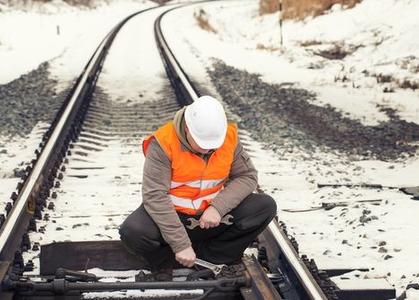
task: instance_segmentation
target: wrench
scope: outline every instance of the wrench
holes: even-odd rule
[[[194,218],[189,218],[186,220],[190,222],[190,224],[185,226],[189,229],[193,229],[198,226],[200,225],[199,220],[198,220]],[[227,225],[231,225],[233,224],[232,219],[235,217],[231,216],[233,215],[227,214],[219,222]]]
[[[196,257],[195,264],[206,268],[211,270],[214,274],[214,275],[218,275],[227,265],[223,264],[217,265],[201,259],[197,258]]]

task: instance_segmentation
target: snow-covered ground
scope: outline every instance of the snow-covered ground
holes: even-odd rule
[[[262,81],[275,84],[285,84],[314,92],[316,97],[310,100],[313,105],[334,107],[346,117],[356,120],[369,127],[389,121],[389,117],[382,108],[393,108],[401,120],[419,124],[419,94],[417,90],[399,87],[403,81],[418,85],[419,40],[416,33],[419,29],[419,22],[415,13],[419,8],[418,1],[366,0],[351,10],[343,10],[337,5],[323,16],[298,22],[286,21],[283,26],[284,46],[279,48],[280,33],[277,14],[258,16],[258,1],[237,1],[199,5],[169,14],[164,21],[169,43],[175,47],[175,54],[190,53],[179,58],[188,73],[197,74],[194,80],[201,84],[208,81],[208,75],[198,66],[203,63],[209,70],[213,68],[213,57],[237,69],[259,74]],[[383,161],[371,159],[357,160],[323,148],[312,154],[294,151],[274,159],[275,155],[259,150],[264,143],[263,139],[260,146],[250,141],[249,148],[255,147],[253,156],[260,173],[260,184],[278,200],[279,216],[286,224],[299,243],[301,252],[315,259],[321,269],[333,266],[371,267],[371,272],[363,276],[386,279],[397,288],[398,294],[405,290],[407,284],[418,282],[419,268],[412,260],[419,252],[419,236],[415,233],[419,223],[417,216],[419,203],[395,189],[336,188],[317,188],[317,183],[371,183],[397,187],[418,185],[419,160],[417,153],[413,157],[393,159]],[[349,201],[348,207],[308,212],[292,213],[281,210],[316,207],[323,202]],[[334,60],[319,56],[334,47],[340,47],[349,53],[345,58]],[[195,16],[201,14],[216,33],[199,29]],[[372,205],[355,201],[381,199],[381,205]],[[419,298],[418,292],[410,288],[407,293],[411,299]],[[377,83],[377,78],[389,77],[388,82]]]
[[[368,125],[377,125],[390,119],[382,108],[393,108],[402,120],[419,124],[419,92],[411,89],[401,89],[400,84],[419,84],[419,39],[418,2],[409,0],[366,0],[349,11],[336,6],[323,16],[298,22],[286,21],[283,28],[284,47],[279,49],[278,15],[257,16],[258,0],[246,1],[241,0],[225,3],[201,4],[169,14],[164,21],[168,39],[186,70],[199,83],[206,86],[210,80],[205,68],[212,68],[212,58],[220,59],[230,66],[253,73],[258,73],[264,82],[296,86],[316,93],[316,98],[310,100],[314,105],[323,106],[330,105],[348,117]],[[290,233],[294,235],[299,243],[301,252],[316,260],[320,268],[334,265],[370,267],[374,269],[366,276],[387,278],[402,293],[408,283],[419,282],[419,268],[414,260],[419,252],[418,217],[419,202],[395,190],[385,189],[317,188],[317,183],[373,183],[392,186],[418,186],[419,156],[388,161],[368,160],[352,160],[333,151],[320,150],[311,156],[301,151],[295,151],[280,157],[270,150],[264,150],[264,141],[256,142],[246,136],[246,142],[260,173],[260,184],[278,200],[279,218],[286,222]],[[35,68],[44,61],[51,61],[51,77],[58,80],[57,91],[66,87],[80,72],[99,42],[116,23],[131,12],[154,5],[152,1],[112,1],[93,10],[71,8],[57,0],[54,5],[39,6],[29,11],[0,6],[0,84],[4,84]],[[17,181],[13,176],[13,170],[20,162],[31,160],[34,147],[39,141],[43,125],[39,124],[26,138],[1,138],[1,147],[8,151],[0,151],[1,197],[6,200]],[[305,208],[342,200],[350,202],[348,207],[291,214],[282,210],[289,208]],[[215,33],[205,31],[198,27],[194,16],[202,8]],[[348,52],[346,58],[333,60],[322,57],[335,47]],[[120,85],[116,98],[131,91],[132,84]],[[380,205],[353,203],[364,199],[383,199]],[[419,293],[411,288],[407,293],[410,299],[419,299]],[[207,88],[216,96],[216,89]],[[122,74],[117,82],[124,82]],[[111,78],[103,78],[107,82],[112,82]],[[25,53],[31,47],[31,55]]]
[[[37,67],[44,61],[52,62],[51,76],[59,79],[60,84],[57,88],[64,85],[78,76],[100,42],[113,27],[126,16],[137,11],[156,5],[156,3],[146,0],[136,1],[132,0],[96,1],[96,9],[70,6],[63,1],[59,0],[44,4],[37,2],[20,9],[12,7],[0,7],[0,71],[0,84],[4,84]]]
[[[57,84],[55,88],[57,93],[66,88],[78,77],[96,48],[113,26],[130,14],[157,5],[151,1],[135,1],[117,0],[108,2],[98,1],[95,9],[89,9],[85,7],[78,8],[68,5],[62,1],[55,1],[44,4],[27,2],[27,6],[19,7],[0,6],[0,85],[6,84],[31,71],[47,60],[50,64],[49,75],[52,80],[56,80]],[[14,171],[19,169],[35,157],[33,153],[48,125],[41,122],[33,128],[28,136],[0,136],[0,178],[1,182],[0,195],[3,204],[10,196],[19,180]],[[9,100],[6,95],[0,95],[1,105],[7,105]]]
[[[217,34],[201,30],[197,31],[196,20],[191,18],[180,23],[185,30],[185,40],[192,44],[206,56],[220,58],[228,64],[245,69],[250,72],[261,74],[263,80],[274,83],[296,83],[300,86],[316,92],[318,96],[315,103],[319,105],[330,104],[367,124],[374,124],[387,120],[387,116],[378,109],[377,104],[397,109],[399,115],[407,121],[419,122],[419,109],[418,92],[410,89],[400,89],[395,82],[378,84],[375,75],[390,76],[396,81],[407,81],[419,85],[419,40],[417,36],[419,25],[416,13],[419,9],[419,3],[415,1],[400,1],[388,0],[382,1],[367,0],[350,10],[342,10],[336,5],[330,13],[323,16],[299,22],[286,21],[283,26],[284,47],[280,49],[280,32],[277,13],[258,17],[257,1],[244,1],[211,9],[211,5],[205,5],[204,16],[215,30]],[[337,46],[349,51],[355,51],[343,60],[329,60],[314,54]],[[385,87],[395,89],[396,93],[383,93]],[[190,15],[199,14],[199,7],[191,11]]]

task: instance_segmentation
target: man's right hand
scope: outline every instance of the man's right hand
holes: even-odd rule
[[[175,257],[178,262],[183,265],[190,268],[194,266],[196,255],[192,247],[190,245],[189,247],[176,253],[175,252]]]

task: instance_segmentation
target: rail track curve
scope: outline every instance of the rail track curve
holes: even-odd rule
[[[27,167],[21,181],[12,195],[5,216],[0,217],[0,278],[3,284],[0,293],[1,299],[81,299],[86,292],[101,291],[160,289],[191,290],[202,289],[204,294],[183,294],[183,298],[194,299],[351,299],[351,291],[343,291],[333,284],[326,273],[318,270],[314,262],[299,256],[297,243],[288,236],[285,225],[275,219],[252,247],[258,255],[243,258],[243,269],[238,270],[229,277],[206,280],[189,280],[169,282],[97,282],[98,278],[86,272],[79,272],[89,266],[112,270],[128,270],[146,267],[145,262],[126,253],[118,241],[112,240],[101,241],[59,242],[41,246],[39,269],[41,275],[35,279],[24,275],[34,267],[31,261],[24,263],[22,253],[29,250],[37,251],[39,244],[30,242],[28,232],[38,232],[46,229],[37,225],[37,220],[48,220],[49,216],[44,209],[52,207],[63,177],[68,176],[79,179],[87,178],[104,167],[96,165],[86,157],[93,153],[111,147],[116,134],[119,142],[123,139],[129,144],[140,135],[145,136],[161,120],[170,118],[177,109],[194,101],[199,95],[198,89],[192,84],[165,40],[160,23],[166,13],[183,7],[176,5],[165,10],[154,22],[154,32],[156,43],[178,102],[146,102],[140,107],[114,107],[100,97],[101,92],[95,87],[107,55],[117,34],[129,20],[155,9],[151,8],[132,14],[115,26],[98,47],[83,71],[49,129],[44,135],[39,148],[35,150],[35,158]],[[71,164],[70,170],[79,170],[71,175],[69,171],[69,160],[83,162],[82,168]],[[139,118],[138,126],[127,126]],[[355,299],[372,299],[365,294]],[[115,117],[116,109],[120,118]],[[63,260],[62,253],[66,254]]]

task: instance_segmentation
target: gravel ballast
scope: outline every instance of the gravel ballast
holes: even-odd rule
[[[401,120],[395,111],[382,108],[389,118],[389,122],[383,122],[376,126],[365,126],[359,121],[345,117],[338,111],[330,106],[319,106],[309,103],[317,98],[315,94],[289,84],[269,84],[262,81],[257,74],[253,74],[231,67],[220,61],[215,61],[213,69],[208,71],[214,85],[218,92],[229,105],[232,111],[241,117],[241,126],[252,133],[255,139],[267,143],[280,154],[293,151],[296,147],[300,150],[311,152],[318,148],[328,148],[361,159],[377,159],[386,161],[409,156],[413,156],[418,147],[410,143],[419,141],[419,128],[417,124]]]
[[[49,78],[49,62],[44,62],[38,68],[6,84],[0,86],[0,100],[2,104],[0,107],[0,135],[7,136],[25,136],[30,132],[38,122],[43,121],[50,123],[54,118],[56,113],[61,106],[68,93],[68,88],[62,92],[57,94],[54,88],[58,81]]]

